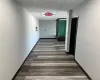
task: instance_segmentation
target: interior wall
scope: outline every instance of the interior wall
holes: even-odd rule
[[[0,0],[0,80],[12,80],[13,77],[17,71],[20,67],[23,62],[29,53],[36,43],[39,38],[39,32],[35,30],[35,27],[39,25],[38,23],[38,19],[37,19],[28,12],[27,11],[27,10],[23,8],[19,5],[20,4],[14,1],[16,0]]]
[[[76,47],[76,51],[75,58],[84,69],[89,75],[92,79],[93,80],[100,80],[100,61],[99,63],[100,59],[100,0],[88,0],[86,1],[78,7],[77,8],[73,10],[73,16],[79,15],[78,29],[77,38]]]
[[[40,38],[56,38],[56,20],[40,20],[39,23],[39,28],[40,34]]]
[[[69,52],[70,42],[70,38],[71,28],[72,16],[72,10],[69,10],[66,15],[68,16],[67,21],[66,19],[67,22],[66,27],[66,31],[65,44],[65,51],[68,52]]]

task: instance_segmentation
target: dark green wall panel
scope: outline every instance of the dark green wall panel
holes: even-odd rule
[[[66,33],[66,22],[68,21],[64,20],[59,20],[58,29],[58,37],[65,37]]]

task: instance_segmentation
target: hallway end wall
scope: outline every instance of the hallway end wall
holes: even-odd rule
[[[100,61],[99,63],[100,59],[100,0],[88,0],[86,1],[78,7],[77,8],[73,10],[73,16],[75,16],[79,15],[78,30],[77,36],[76,49],[75,58],[83,68],[89,75],[92,79],[93,80],[100,80]]]
[[[39,28],[40,34],[40,38],[56,38],[56,20],[40,20],[39,23]]]
[[[15,0],[0,0],[0,80],[12,80],[13,77],[22,64],[25,59],[36,43],[38,41],[39,37],[39,31],[36,31],[36,27],[38,27],[39,26],[38,19],[37,19],[33,16],[25,9],[20,6],[18,2],[15,2]]]

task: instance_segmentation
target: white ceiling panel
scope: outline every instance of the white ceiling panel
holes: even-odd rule
[[[36,12],[42,11],[46,11],[51,10],[55,11],[59,9],[59,8],[63,3],[65,0],[20,0],[20,2],[21,4],[29,9],[31,10],[29,11],[38,11]]]
[[[25,9],[26,7],[29,12],[33,12],[31,13],[37,17],[37,18],[47,20],[61,18],[67,18],[67,10],[68,10],[72,9],[76,7],[85,0],[18,0],[22,5],[23,7],[24,5]],[[57,14],[53,17],[48,17],[42,16],[42,12],[43,14],[45,12],[50,12],[55,13]]]

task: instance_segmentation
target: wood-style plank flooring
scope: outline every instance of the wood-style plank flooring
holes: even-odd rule
[[[33,50],[29,56],[21,69],[15,79],[16,80],[88,80],[88,79],[74,60],[74,57],[71,55],[66,54],[64,50],[64,42],[59,42],[55,39],[40,39],[36,46]]]

